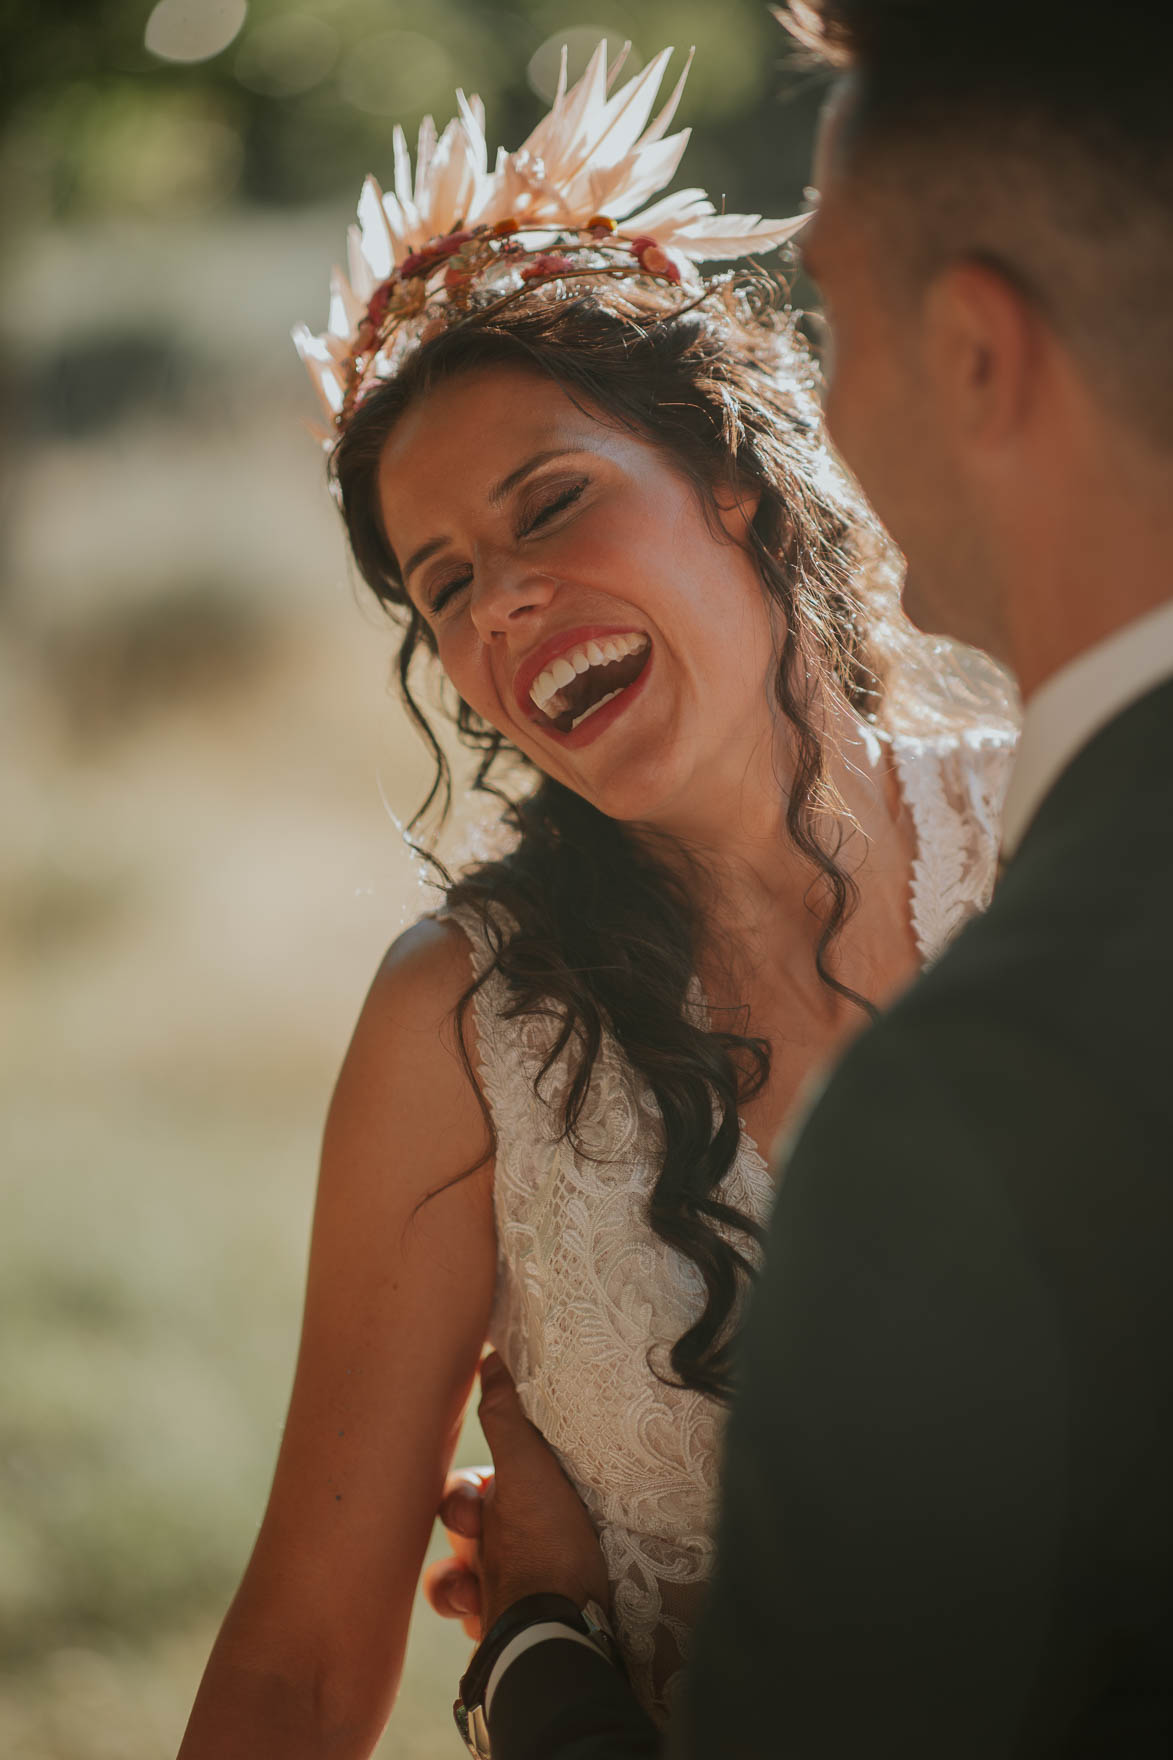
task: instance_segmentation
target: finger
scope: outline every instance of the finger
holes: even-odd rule
[[[475,1575],[458,1558],[446,1557],[426,1566],[422,1580],[425,1597],[433,1610],[443,1618],[463,1620],[479,1615],[481,1599],[479,1583]]]
[[[512,1379],[502,1357],[495,1350],[491,1350],[480,1360],[479,1371],[482,1388],[482,1392],[503,1382],[512,1386]]]
[[[544,1439],[524,1413],[513,1381],[501,1360],[494,1354],[484,1360],[481,1367],[482,1391],[478,1413],[484,1435],[494,1459],[494,1479],[485,1487],[485,1501],[491,1501],[502,1493],[501,1476],[503,1471],[509,1475],[511,1491],[516,1492],[521,1481],[528,1481],[536,1475],[539,1482],[554,1472],[561,1476],[561,1470]]]
[[[486,1482],[492,1478],[493,1470],[489,1465],[474,1465],[455,1468],[449,1472],[445,1480],[443,1496],[460,1487],[467,1487],[474,1490],[483,1488]]]
[[[531,1427],[522,1409],[514,1383],[501,1358],[495,1353],[491,1353],[481,1363],[481,1396],[479,1408],[483,1428],[486,1417],[496,1427],[507,1425]]]
[[[477,1541],[481,1532],[483,1501],[486,1484],[492,1480],[492,1469],[463,1469],[449,1475],[439,1509],[439,1519],[451,1535]]]
[[[492,1356],[482,1364],[481,1426],[495,1461],[495,1475],[484,1496],[482,1528],[482,1552],[497,1554],[504,1532],[511,1547],[520,1547],[532,1560],[538,1553],[563,1552],[571,1534],[577,1534],[593,1557],[598,1547],[593,1527],[578,1494],[546,1440],[525,1415],[512,1380],[499,1358]],[[501,1565],[485,1557],[481,1565]]]

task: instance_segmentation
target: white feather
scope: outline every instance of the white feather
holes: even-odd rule
[[[613,165],[630,153],[638,141],[647,121],[663,78],[664,71],[673,52],[670,48],[662,51],[636,76],[609,100],[598,120],[598,126],[588,147],[591,163],[599,165]]]
[[[358,225],[348,229],[348,276],[336,269],[332,278],[328,326],[319,337],[300,325],[293,338],[329,420],[341,410],[349,377],[354,337],[377,285],[388,279],[405,256],[461,225],[492,225],[510,218],[523,224],[516,243],[529,250],[557,248],[556,229],[575,235],[598,212],[623,223],[621,237],[651,236],[690,285],[698,284],[697,262],[732,258],[774,248],[798,232],[808,216],[775,221],[751,215],[718,214],[704,190],[689,188],[652,200],[673,178],[690,135],[687,129],[668,135],[693,60],[692,50],[665,106],[647,123],[673,51],[665,49],[621,87],[616,84],[630,45],[608,66],[607,43],[602,41],[580,79],[568,89],[565,45],[552,108],[515,153],[499,149],[490,172],[483,105],[478,96],[457,92],[458,114],[439,135],[430,115],[420,124],[414,170],[402,128],[393,130],[394,190],[385,195],[373,177],[365,181],[358,205]],[[392,371],[414,335],[411,322],[389,338],[374,371]]]
[[[459,89],[456,94],[461,117],[469,148],[469,162],[474,171],[479,184],[486,178],[488,158],[483,102],[474,95],[472,100],[467,99],[463,91]]]
[[[368,302],[376,284],[374,277],[363,253],[360,227],[352,224],[348,229],[347,240],[347,255],[350,281],[358,298]]]
[[[659,237],[662,228],[678,225],[682,220],[715,214],[716,210],[704,191],[698,188],[689,188],[667,195],[641,213],[625,220],[624,232],[631,234],[646,234]]]
[[[606,66],[607,46],[605,40],[600,43],[580,80],[537,126],[520,150],[542,159],[553,176],[555,167],[573,164],[580,156],[582,139],[586,133],[592,111],[599,111],[606,102]]]
[[[395,242],[384,206],[382,190],[374,178],[367,176],[358,203],[357,214],[362,236],[362,252],[377,283],[384,280],[391,274],[395,264]]]
[[[395,177],[395,192],[400,205],[404,212],[414,211],[414,196],[410,155],[402,126],[396,124],[393,130],[393,146]]]
[[[428,179],[431,161],[437,141],[437,133],[434,120],[430,114],[423,117],[419,130],[417,144],[415,193],[415,205],[422,208]]]
[[[311,380],[327,419],[332,421],[342,406],[343,391],[337,377],[334,362],[322,347],[322,339],[313,335],[304,324],[299,324],[292,332],[295,348],[306,366]]]
[[[607,207],[608,212],[615,220],[622,220],[673,177],[689,140],[691,131],[686,129],[630,157],[627,163],[629,169],[621,188],[611,194]]]
[[[629,39],[624,42],[607,75],[606,86],[608,94],[612,89],[620,72],[628,60],[632,47],[632,43]],[[563,50],[565,55],[565,44]]]
[[[327,330],[334,337],[347,341],[354,333],[364,314],[365,303],[357,298],[341,268],[335,266],[332,272],[330,306]]]
[[[690,49],[683,69],[668,101],[648,129],[643,138],[643,144],[649,144],[662,138],[670,125],[677,111],[696,52],[694,45]]]
[[[795,235],[808,220],[809,215],[801,215],[785,221],[762,220],[759,216],[725,215],[687,223],[676,229],[664,229],[662,242],[682,251],[697,261],[725,260],[775,249]]]

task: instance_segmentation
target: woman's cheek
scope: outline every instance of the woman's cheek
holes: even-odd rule
[[[505,687],[498,688],[484,645],[474,636],[470,639],[459,636],[439,645],[438,656],[446,675],[464,701],[483,719],[502,731],[508,731],[507,722]]]

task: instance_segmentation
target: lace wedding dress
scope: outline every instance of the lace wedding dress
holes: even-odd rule
[[[562,1141],[560,1095],[566,1064],[551,1071],[538,1098],[534,1084],[556,1028],[534,1015],[508,1020],[505,981],[495,972],[474,997],[481,1077],[498,1136],[495,1176],[498,1280],[490,1337],[514,1377],[525,1412],[552,1445],[595,1521],[611,1581],[615,1627],[635,1691],[657,1722],[666,1718],[711,1566],[723,1409],[694,1392],[663,1384],[670,1349],[703,1305],[703,1284],[693,1266],[658,1240],[645,1219],[646,1200],[658,1167],[662,1128],[654,1101],[613,1041],[604,1044],[580,1124],[580,1150]],[[994,882],[1000,815],[1014,742],[1002,732],[976,731],[964,737],[892,737],[896,766],[919,844],[911,891],[912,922],[922,958],[931,962],[968,918],[987,904]],[[730,1202],[764,1222],[774,1197],[769,1167],[745,1133],[722,1192]],[[448,914],[466,931],[478,976],[492,960],[475,913],[459,907]]]

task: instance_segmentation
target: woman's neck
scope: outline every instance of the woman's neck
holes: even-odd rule
[[[812,883],[812,863],[790,836],[786,820],[797,776],[792,730],[779,718],[751,751],[719,766],[721,773],[696,779],[687,803],[647,829],[660,859],[672,862],[674,844],[688,884],[703,887],[702,910],[722,933],[742,936],[762,925],[789,921],[801,926],[806,942],[818,931],[804,905]],[[883,839],[892,822],[886,743],[840,697],[827,705],[818,730],[826,760],[827,782],[823,826],[833,834],[823,844],[836,852],[837,862],[851,874],[859,868],[870,845]]]

